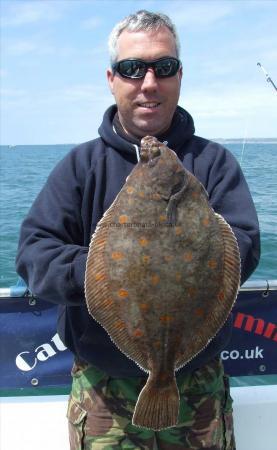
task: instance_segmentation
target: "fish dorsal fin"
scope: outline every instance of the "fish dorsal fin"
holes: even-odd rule
[[[120,316],[117,304],[114,298],[112,290],[110,286],[106,263],[105,262],[109,256],[106,253],[106,247],[110,226],[114,220],[116,209],[116,201],[106,212],[98,224],[95,232],[91,240],[86,266],[85,279],[85,294],[87,306],[90,315],[104,327],[111,339],[122,352],[128,357],[134,360],[143,370],[148,371],[148,363],[146,359],[146,355],[142,354],[131,345],[129,336]]]
[[[222,279],[215,298],[212,299],[213,307],[211,310],[212,317],[207,315],[198,331],[193,344],[190,348],[187,347],[186,342],[182,343],[182,348],[180,352],[180,356],[175,365],[177,370],[187,363],[208,345],[210,341],[217,333],[224,324],[228,317],[235,302],[240,284],[240,257],[238,245],[236,238],[230,226],[221,215],[214,213],[217,221],[223,245],[223,260]],[[212,338],[207,339],[207,333],[202,330],[209,329],[209,334]]]
[[[224,270],[223,287],[225,294],[229,300],[234,302],[230,306],[232,307],[235,302],[238,292],[240,284],[240,270],[241,266],[240,261],[240,255],[237,240],[233,231],[229,224],[225,220],[221,215],[215,213],[219,226],[222,236],[224,248]]]

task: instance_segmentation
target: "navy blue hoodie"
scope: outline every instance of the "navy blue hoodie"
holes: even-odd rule
[[[54,168],[42,190],[35,201],[22,225],[17,260],[17,272],[25,280],[33,294],[42,299],[59,304],[58,331],[65,345],[81,360],[85,360],[115,377],[140,376],[144,374],[140,368],[117,349],[105,331],[88,313],[84,296],[84,275],[89,243],[97,223],[114,200],[137,161],[137,147],[115,132],[113,121],[116,111],[116,106],[112,106],[106,112],[99,130],[100,137],[78,146],[69,152],[61,162]],[[218,144],[194,135],[194,126],[192,117],[183,108],[177,107],[174,120],[168,133],[161,138],[175,151],[185,167],[200,180],[208,192],[211,206],[226,219],[232,228],[238,240],[241,258],[241,279],[242,283],[248,278],[257,265],[259,258],[259,230],[257,216],[247,184],[237,162],[230,152]],[[182,369],[179,373],[199,367],[221,352],[230,339],[232,325],[230,317],[221,330],[203,351]]]

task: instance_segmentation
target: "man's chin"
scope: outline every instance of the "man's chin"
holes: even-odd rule
[[[136,137],[141,138],[147,136],[147,135],[152,136],[157,136],[161,134],[166,131],[168,127],[162,126],[159,124],[152,124],[147,121],[148,122],[144,121],[143,122],[139,122],[135,124],[134,131],[132,134],[138,136]]]

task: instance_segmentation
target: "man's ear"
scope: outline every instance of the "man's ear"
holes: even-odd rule
[[[180,82],[181,82],[183,74],[183,68],[181,67],[179,71],[179,78]]]
[[[114,76],[113,72],[111,68],[108,68],[106,74],[107,74],[107,78],[109,85],[111,93],[114,95],[113,85],[114,80]]]

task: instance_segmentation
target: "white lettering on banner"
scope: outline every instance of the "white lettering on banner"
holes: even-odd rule
[[[57,349],[57,350],[62,351],[68,350],[66,349],[68,348],[64,345],[59,336],[57,332],[51,340],[55,345]]]
[[[221,357],[222,361],[230,359],[234,360],[241,359],[262,359],[264,358],[263,353],[264,349],[259,348],[257,345],[254,349],[246,349],[245,351],[239,352],[239,351],[235,349],[230,351],[225,350],[221,352]]]
[[[41,361],[45,361],[50,357],[54,356],[56,353],[56,352],[50,344],[46,343],[36,348],[35,351],[37,354],[37,359]],[[39,350],[41,351],[38,351]]]
[[[33,369],[36,365],[37,364],[37,360],[35,357],[34,362],[34,363],[32,366],[28,364],[28,362],[24,359],[22,355],[27,354],[29,355],[31,353],[28,351],[24,351],[17,355],[15,361],[16,365],[20,370],[25,371],[29,371]]]
[[[58,350],[58,352],[67,350],[67,349],[62,342],[58,334],[56,333],[51,340],[52,344],[48,343],[42,344],[36,348],[35,348],[33,352],[29,351],[24,351],[20,353],[16,356],[15,363],[18,368],[23,371],[31,371],[37,364],[39,360],[43,362],[56,355]]]

